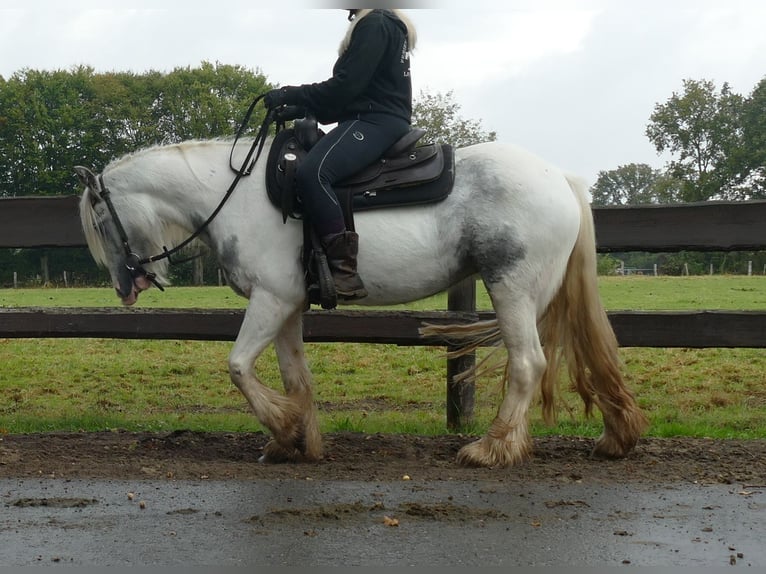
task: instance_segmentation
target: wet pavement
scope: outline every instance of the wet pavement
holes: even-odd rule
[[[0,565],[41,565],[347,565],[605,565],[766,566],[766,486],[675,484],[653,486],[548,482],[523,486],[499,481],[414,481],[379,482],[307,480],[197,481],[70,480],[42,479],[0,479]]]

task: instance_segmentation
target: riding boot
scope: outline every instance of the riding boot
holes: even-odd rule
[[[325,236],[321,240],[327,256],[329,266],[335,285],[338,298],[346,300],[359,299],[367,296],[367,292],[362,281],[357,272],[358,233],[346,231],[341,233]]]

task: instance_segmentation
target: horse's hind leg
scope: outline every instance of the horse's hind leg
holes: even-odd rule
[[[306,459],[314,461],[321,458],[322,444],[312,390],[312,377],[305,359],[302,331],[302,314],[300,310],[288,318],[275,340],[275,347],[282,379],[287,396],[294,400],[300,407],[302,414],[302,431],[297,441],[296,447]],[[291,452],[286,452],[283,446],[278,441],[271,441],[264,450],[264,460],[276,461],[294,458]]]
[[[487,433],[483,438],[462,448],[458,454],[458,463],[467,466],[505,466],[519,463],[530,457],[532,451],[527,418],[528,410],[545,369],[546,363],[537,330],[534,306],[531,301],[505,301],[493,296],[499,326],[508,354],[504,397],[498,412]]]

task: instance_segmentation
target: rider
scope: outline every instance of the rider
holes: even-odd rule
[[[380,9],[350,9],[348,18],[351,24],[340,46],[332,77],[324,82],[284,87],[269,91],[264,98],[265,107],[272,109],[287,105],[298,106],[299,113],[293,112],[292,117],[300,117],[309,109],[322,124],[339,123],[312,148],[297,170],[296,179],[301,199],[326,252],[338,297],[347,300],[365,297],[367,292],[357,272],[358,234],[346,230],[343,214],[332,186],[377,160],[389,148],[410,129],[412,102],[409,55],[416,43],[416,32],[408,18],[398,10]]]

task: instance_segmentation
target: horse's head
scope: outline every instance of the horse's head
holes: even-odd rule
[[[134,223],[137,217],[135,206],[128,208],[128,203],[120,196],[113,196],[104,188],[102,177],[98,177],[88,168],[77,166],[75,171],[80,181],[85,187],[80,203],[80,214],[83,231],[90,251],[96,263],[108,269],[117,294],[124,305],[131,305],[135,303],[140,292],[149,288],[154,280],[154,274],[146,270],[141,263],[139,254],[147,254],[155,247],[144,238],[138,226]]]

